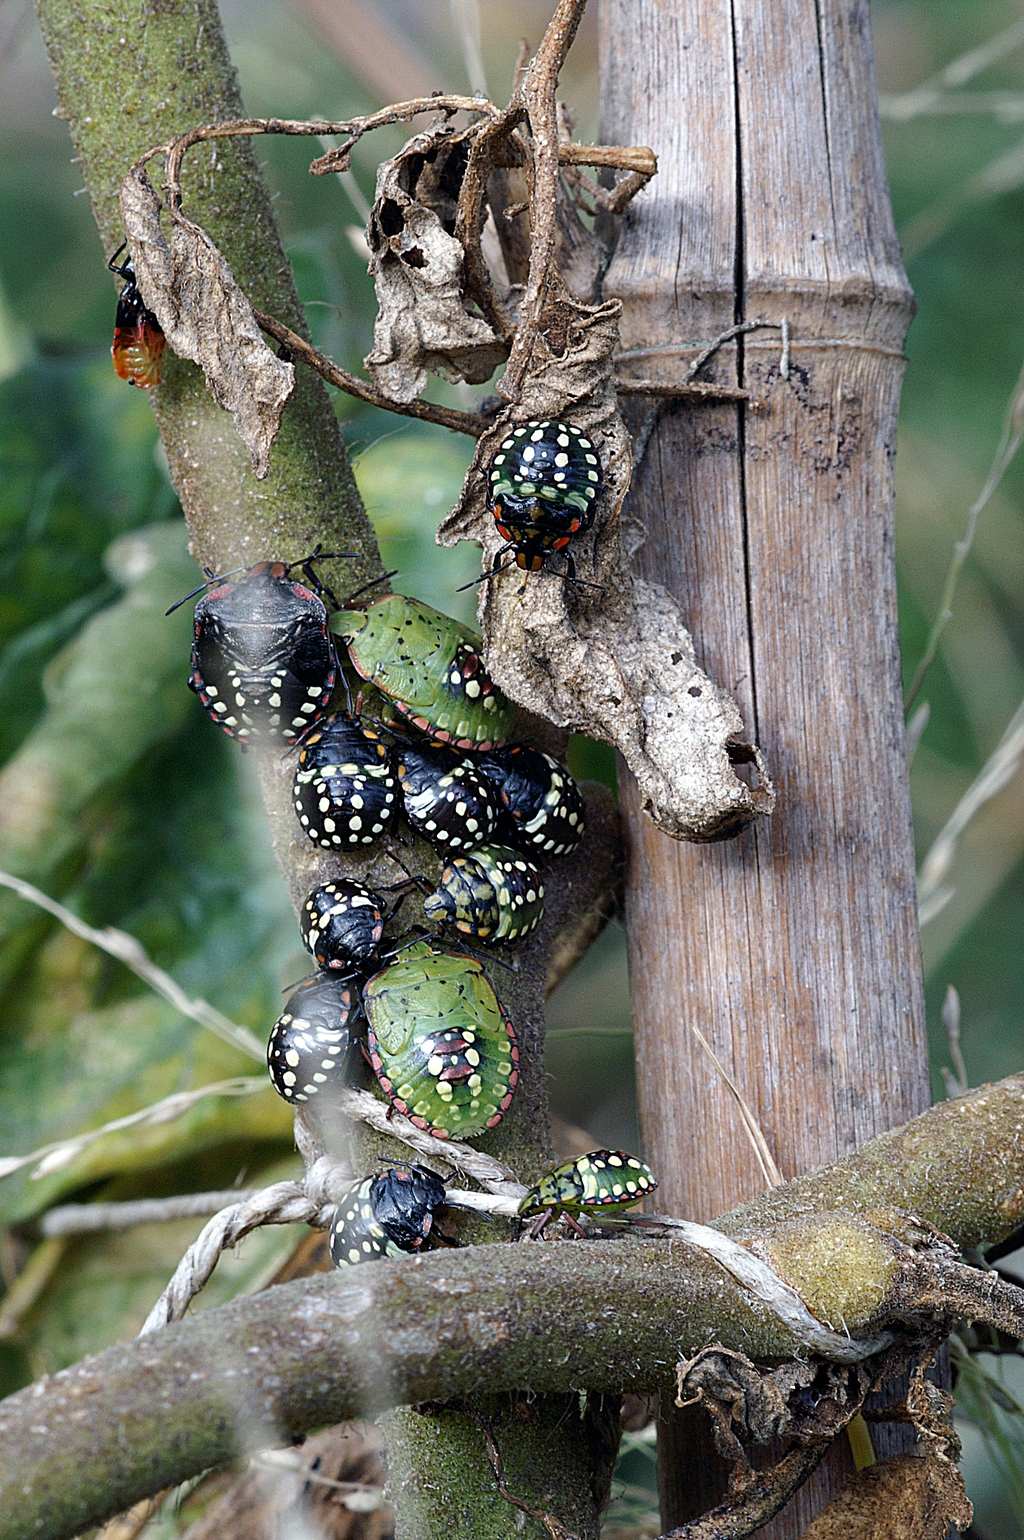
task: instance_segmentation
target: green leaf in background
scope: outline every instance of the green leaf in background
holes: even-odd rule
[[[475,623],[475,593],[458,593],[459,585],[479,575],[480,548],[468,542],[442,554],[435,542],[436,528],[443,514],[456,503],[472,452],[472,441],[440,430],[408,427],[391,419],[380,434],[361,449],[353,442],[355,474],[359,488],[380,540],[384,567],[399,569],[395,586],[462,620]]]

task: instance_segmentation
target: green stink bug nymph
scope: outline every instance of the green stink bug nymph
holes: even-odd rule
[[[398,594],[389,594],[360,608],[337,611],[331,618],[331,628],[347,642],[350,660],[357,673],[390,699],[405,718],[437,742],[459,749],[485,751],[510,740],[517,710],[494,684],[482,663],[480,636],[471,628],[421,602]]]
[[[555,1214],[562,1213],[572,1218],[579,1214],[599,1215],[616,1214],[639,1202],[657,1187],[657,1180],[648,1166],[640,1159],[623,1151],[599,1149],[563,1163],[546,1174],[521,1200],[518,1211],[521,1217],[538,1216],[539,1222],[530,1229],[535,1238]]]
[[[387,1100],[418,1127],[440,1139],[474,1137],[499,1125],[512,1100],[519,1079],[519,1051],[514,1026],[503,1010],[480,962],[467,956],[435,950],[429,943],[417,942],[364,985],[363,999],[367,1022],[367,1047],[372,1069]]]

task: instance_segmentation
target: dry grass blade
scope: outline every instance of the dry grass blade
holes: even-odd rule
[[[54,1141],[22,1156],[0,1157],[0,1179],[33,1165],[38,1168],[33,1174],[37,1180],[71,1164],[81,1152],[106,1136],[135,1126],[160,1124],[181,1116],[200,1101],[211,1096],[241,1097],[257,1094],[267,1089],[266,1077],[262,1076],[236,1077],[210,1083],[194,1090],[174,1093],[135,1112],[110,1121],[96,1128],[60,1141]]]
[[[468,81],[471,90],[485,96],[489,95],[481,44],[481,20],[479,0],[449,0],[453,31],[461,47]]]
[[[908,767],[912,764],[921,740],[930,720],[931,710],[930,703],[925,701],[913,711],[908,720],[906,732],[906,750]]]
[[[968,116],[990,116],[1003,123],[1014,124],[1024,121],[1024,95],[1018,92],[993,90],[984,92],[939,94],[914,111],[914,116],[926,115],[939,117]],[[903,96],[881,97],[880,104],[881,117],[902,122],[907,116]]]
[[[1018,772],[1024,759],[1024,701],[1014,714],[999,743],[958,803],[923,860],[918,877],[918,901],[921,926],[929,923],[947,904],[955,891],[945,880],[953,865],[959,840],[969,824],[979,811],[1001,791]]]
[[[704,1035],[696,1025],[690,1022],[690,1029],[711,1061],[736,1103],[741,1119],[768,1188],[782,1185],[785,1180],[774,1159],[764,1134],[753,1112],[736,1083],[728,1072]]]
[[[943,1065],[942,1072],[949,1097],[956,1097],[966,1094],[969,1088],[969,1081],[961,1046],[961,1010],[959,993],[953,985],[948,985],[940,1016],[946,1032],[952,1068]]]
[[[1016,456],[1024,438],[1024,368],[1022,368],[1010,397],[999,443],[983,487],[968,512],[964,533],[954,546],[942,592],[939,610],[928,637],[924,652],[916,668],[906,699],[906,710],[910,710],[919,693],[928,670],[937,654],[942,635],[953,616],[952,605],[960,574],[972,547],[980,517],[997,490],[1006,472]]]
[[[191,999],[168,974],[151,960],[135,938],[113,927],[93,928],[64,906],[30,883],[0,870],[0,884],[52,915],[67,929],[123,963],[182,1014],[250,1057],[263,1063],[265,1057],[263,1045],[250,1031],[232,1021],[203,999]]]
[[[1019,19],[984,42],[960,55],[935,75],[910,91],[882,99],[882,112],[890,119],[902,121],[933,111],[936,103],[951,91],[963,85],[1024,44],[1024,20]]]

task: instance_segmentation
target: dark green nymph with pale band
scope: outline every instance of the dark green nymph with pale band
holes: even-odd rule
[[[423,908],[429,920],[444,927],[451,927],[466,936],[486,944],[513,943],[532,932],[540,922],[544,909],[544,889],[539,870],[526,856],[508,846],[488,845],[456,858],[444,867],[436,889],[424,899]]]
[[[491,573],[500,569],[503,552],[512,550],[516,566],[528,571],[541,571],[553,553],[565,552],[567,574],[574,577],[574,563],[566,548],[575,537],[591,527],[602,478],[600,460],[593,441],[577,427],[558,419],[533,420],[515,427],[501,443],[487,470],[489,508],[506,545],[495,554]]]
[[[639,1202],[657,1187],[657,1180],[649,1167],[637,1157],[622,1151],[599,1149],[563,1163],[545,1175],[521,1200],[518,1211],[521,1217],[539,1216],[540,1222],[531,1227],[532,1236],[539,1235],[549,1220],[559,1213],[572,1217],[582,1214],[597,1216],[617,1214]]]

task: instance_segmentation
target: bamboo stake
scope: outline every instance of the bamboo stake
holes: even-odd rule
[[[895,242],[879,141],[867,5],[820,0],[603,0],[603,138],[652,145],[661,173],[636,202],[608,275],[605,292],[623,298],[623,348],[645,347],[644,375],[686,362],[685,339],[711,337],[744,320],[789,321],[788,379],[768,338],[742,336],[716,356],[711,377],[747,389],[760,406],[675,407],[663,414],[632,492],[632,511],[647,527],[641,569],[682,598],[704,666],[737,692],[751,733],[780,777],[779,809],[767,825],[717,847],[680,847],[654,831],[625,786],[631,841],[627,914],[645,1151],[659,1172],[665,1206],[698,1219],[756,1193],[763,1183],[735,1107],[686,1025],[696,1022],[743,1092],[781,1168],[792,1173],[832,1158],[927,1104],[922,994],[896,639],[891,464],[910,295]],[[661,1424],[661,1493],[666,1527],[707,1508],[719,1494],[701,1418],[668,1408]],[[839,1449],[764,1535],[795,1537],[844,1476]]]

